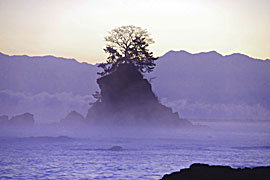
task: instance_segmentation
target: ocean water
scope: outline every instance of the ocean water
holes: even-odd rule
[[[234,167],[243,167],[266,166],[270,166],[270,142],[269,123],[256,130],[251,126],[244,131],[238,128],[231,130],[222,131],[221,129],[192,130],[186,131],[179,130],[168,133],[149,133],[142,136],[129,136],[114,136],[68,137],[64,136],[48,137],[0,137],[0,179],[103,179],[160,179],[164,174],[179,171],[179,169],[188,167],[193,163],[205,163],[215,165],[228,165]],[[113,151],[109,149],[114,146],[120,146],[124,149],[121,151]]]

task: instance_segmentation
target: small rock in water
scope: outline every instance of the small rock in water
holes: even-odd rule
[[[120,146],[114,146],[112,147],[108,150],[115,151],[122,151],[124,149]]]

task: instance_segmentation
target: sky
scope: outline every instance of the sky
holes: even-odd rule
[[[240,53],[245,54],[251,57],[263,59],[270,59],[270,0],[264,0],[165,0],[72,0],[0,0],[0,52],[11,55],[25,55],[36,56],[51,55],[59,57],[74,58],[81,62],[96,63],[106,61],[106,55],[103,50],[105,46],[104,36],[107,36],[109,31],[115,28],[126,25],[133,25],[141,27],[148,30],[155,42],[149,49],[153,52],[155,56],[161,56],[171,50],[185,50],[191,53],[205,52],[214,50],[224,55],[235,53]]]

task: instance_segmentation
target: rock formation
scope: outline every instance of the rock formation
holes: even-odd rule
[[[19,115],[15,116],[10,119],[8,124],[11,125],[17,125],[26,126],[30,126],[34,125],[34,118],[33,114],[27,113],[26,113]]]
[[[85,120],[83,116],[79,113],[75,111],[73,111],[69,113],[65,118],[60,121],[61,124],[68,125],[73,125],[80,124],[84,123]]]
[[[167,175],[167,174],[163,176],[162,180],[256,180],[266,180],[270,179],[270,166],[266,167],[245,168],[241,169],[240,168],[236,169],[234,169],[228,166],[210,166],[206,164],[193,164],[187,169],[181,169],[180,172],[175,172],[171,174]]]
[[[158,99],[153,92],[150,84],[147,79],[144,79],[142,74],[131,64],[120,64],[116,71],[115,71],[110,74],[100,78],[97,81],[101,91],[100,94],[100,98],[93,105],[88,111],[86,119],[91,123],[99,125],[107,125],[109,124],[117,126],[122,125],[130,125],[134,126],[138,125],[151,126],[163,125],[168,126],[187,126],[192,124],[186,120],[181,120],[178,115],[178,113],[173,113],[172,109],[160,104]]]

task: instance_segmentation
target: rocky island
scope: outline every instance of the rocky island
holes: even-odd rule
[[[104,50],[109,56],[107,58],[107,62],[99,64],[98,67],[103,68],[103,72],[97,73],[102,76],[96,80],[101,92],[97,92],[93,95],[97,100],[88,111],[86,119],[90,124],[99,125],[124,126],[130,126],[134,127],[138,126],[145,127],[168,126],[188,126],[192,125],[189,121],[180,119],[177,112],[172,112],[172,109],[161,104],[153,92],[151,85],[148,80],[144,78],[143,73],[152,72],[155,66],[155,62],[158,58],[153,56],[153,54],[147,47],[154,42],[147,30],[134,26],[130,25],[128,26],[122,26],[109,32],[109,35],[105,37],[106,47]]]
[[[72,126],[77,125],[81,125],[85,123],[85,118],[79,113],[73,110],[74,111],[72,111],[64,118],[60,120],[60,124],[65,126],[66,125],[70,125]]]
[[[86,118],[89,123],[97,125],[113,125],[117,126],[121,125],[144,126],[191,126],[190,122],[186,120],[180,119],[177,112],[172,112],[172,109],[161,104],[155,95],[152,90],[151,84],[149,83],[132,63],[127,63],[125,64],[119,64],[117,70],[108,75],[102,77],[97,80],[97,82],[101,90],[99,99],[97,100],[89,110]]]
[[[8,116],[6,115],[1,115],[0,118],[0,126],[24,126],[26,127],[33,126],[35,121],[34,119],[34,115],[30,113],[25,113],[23,114],[18,115],[11,117],[13,118],[8,119]]]

